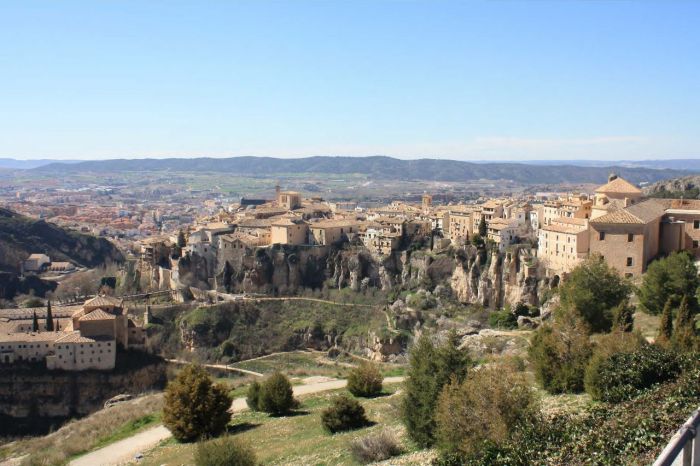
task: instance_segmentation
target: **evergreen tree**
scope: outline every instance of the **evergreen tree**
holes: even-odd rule
[[[186,245],[186,241],[184,233],[182,230],[179,230],[177,238],[177,246],[180,248],[184,248]]]
[[[634,307],[630,305],[628,301],[626,299],[613,309],[613,330],[625,332],[632,332],[634,325]]]
[[[229,262],[230,261],[226,261],[224,266],[223,275],[223,284],[225,289],[227,293],[230,293],[232,286],[233,268]]]
[[[668,299],[665,304],[661,318],[659,332],[655,342],[661,345],[666,345],[670,343],[673,333],[673,323],[672,300]]]
[[[163,423],[173,434],[176,439],[182,441],[192,441],[219,435],[224,432],[231,417],[229,410],[231,402],[227,389],[222,385],[213,383],[210,377],[202,367],[190,365],[183,369],[173,381],[169,383],[165,391],[163,411]]]
[[[410,353],[408,375],[405,385],[405,395],[402,408],[403,419],[410,437],[421,446],[431,446],[435,441],[435,414],[438,397],[445,385],[452,379],[459,383],[465,379],[470,363],[468,356],[458,348],[459,340],[455,332],[451,332],[443,345],[436,347],[427,335],[421,336],[415,344]]]
[[[32,326],[32,330],[33,332],[37,332],[39,331],[39,327],[36,311],[33,312]]]
[[[697,302],[695,295],[700,283],[698,270],[691,255],[684,251],[672,254],[667,257],[652,262],[644,275],[642,284],[637,292],[642,309],[653,315],[659,315],[664,308],[667,301],[671,299],[673,308],[677,308],[682,298],[687,297],[691,313],[696,312]]]
[[[50,299],[47,303],[46,327],[47,332],[48,331],[54,331],[54,323],[52,313],[51,304]]]
[[[488,232],[487,231],[487,225],[485,219],[485,218],[482,214],[479,224],[478,229],[478,233],[482,238],[486,238]]]
[[[684,296],[681,301],[681,303],[677,313],[673,335],[672,342],[674,348],[680,351],[691,351],[695,349],[698,344],[696,334],[694,320],[691,314],[688,297]]]
[[[55,327],[55,331],[59,331],[60,329],[60,325],[58,319],[56,319],[58,318],[54,319]]]

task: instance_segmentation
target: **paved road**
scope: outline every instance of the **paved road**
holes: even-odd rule
[[[170,438],[171,434],[162,424],[158,426],[145,430],[125,439],[121,440],[102,448],[86,454],[70,462],[70,466],[117,466],[128,462],[134,459],[135,455],[148,451],[164,440]],[[311,394],[343,388],[347,385],[347,380],[333,380],[318,383],[293,386],[294,396]],[[232,403],[231,410],[234,414],[248,409],[245,398],[237,398]],[[401,383],[405,377],[386,377],[384,383]]]

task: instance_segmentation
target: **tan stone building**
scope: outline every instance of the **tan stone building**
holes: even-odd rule
[[[547,275],[561,275],[569,273],[572,269],[588,256],[589,246],[588,219],[559,217],[541,228],[538,237],[538,258],[545,267]]]
[[[284,217],[274,221],[271,225],[271,244],[279,244],[302,245],[307,243],[309,229],[308,224],[303,220],[298,218]]]
[[[308,243],[314,245],[330,245],[339,242],[348,240],[354,235],[358,233],[358,222],[351,220],[323,220],[309,225],[309,239]]]
[[[608,183],[596,189],[591,212],[591,218],[600,217],[608,213],[628,207],[640,201],[642,197],[642,191],[632,184],[612,173],[608,179]]]

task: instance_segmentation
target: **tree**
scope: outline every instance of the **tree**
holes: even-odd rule
[[[51,304],[50,300],[48,301],[47,302],[47,307],[46,322],[45,327],[47,331],[54,331],[54,322],[52,314]]]
[[[437,424],[436,434],[438,446],[443,453],[468,456],[481,450],[485,443],[497,445],[507,441],[515,429],[534,420],[539,412],[539,407],[535,393],[528,384],[524,374],[502,364],[492,364],[471,372],[463,383],[459,383],[454,380],[445,387],[439,397],[436,416]]]
[[[591,355],[592,347],[590,343],[586,324],[577,315],[564,315],[553,324],[541,326],[532,337],[531,344],[528,350],[536,378],[542,385],[544,389],[551,393],[569,393],[582,391],[584,387],[584,372]]]
[[[664,307],[661,317],[660,325],[658,335],[655,341],[658,344],[664,346],[669,344],[673,335],[673,322],[672,299],[668,299]]]
[[[184,368],[173,381],[169,383],[165,391],[163,411],[163,423],[173,434],[175,438],[181,441],[193,441],[209,437],[217,436],[225,431],[227,425],[231,418],[229,411],[231,400],[225,387],[218,384],[214,384],[205,370],[201,366],[189,365]]]
[[[614,330],[625,332],[632,332],[634,327],[634,314],[635,310],[633,306],[631,306],[627,300],[624,300],[612,310],[613,319],[612,328]]]
[[[688,351],[692,351],[698,347],[698,340],[696,333],[694,319],[690,311],[688,296],[684,296],[681,301],[680,306],[678,309],[672,339],[672,345],[676,350],[685,352]]]
[[[478,227],[478,233],[480,237],[485,238],[487,237],[487,232],[488,234],[486,221],[484,216],[482,214]]]
[[[32,325],[32,330],[33,332],[37,332],[39,331],[39,327],[36,311],[33,312]]]
[[[697,269],[690,254],[684,251],[675,253],[653,262],[648,266],[647,271],[643,278],[643,282],[638,291],[638,295],[641,306],[647,312],[653,315],[659,315],[663,310],[668,300],[672,301],[672,308],[677,308],[683,296],[687,297],[691,313],[695,313],[697,306],[696,293],[700,282]]]
[[[297,403],[293,396],[293,391],[292,386],[288,378],[279,372],[276,372],[261,384],[258,405],[259,410],[266,412],[273,415],[281,415],[286,414],[296,407]]]
[[[369,422],[365,414],[365,410],[357,400],[347,395],[342,394],[334,398],[331,405],[321,413],[321,421],[324,429],[331,433],[356,429],[369,425]]]
[[[370,397],[379,395],[382,391],[383,376],[376,365],[368,362],[363,362],[352,370],[348,376],[347,383],[347,388],[353,395],[363,397]]]
[[[402,416],[409,435],[415,442],[424,447],[432,445],[435,440],[434,434],[435,424],[434,415],[438,397],[443,387],[452,379],[461,382],[466,376],[469,367],[471,363],[467,354],[458,348],[459,339],[454,331],[448,335],[447,341],[437,348],[427,335],[422,335],[414,345],[410,353],[408,374],[405,384],[405,395],[402,407]]]
[[[232,285],[233,269],[229,261],[225,261],[223,272],[223,284],[225,289],[227,293],[231,292]]]
[[[260,401],[261,385],[257,381],[253,381],[249,387],[247,391],[246,401],[249,408],[254,411],[260,411]]]
[[[179,230],[177,238],[177,246],[180,248],[184,248],[186,245],[186,239],[183,230]]]
[[[606,332],[611,330],[613,321],[613,309],[620,305],[629,298],[631,287],[615,270],[607,264],[601,256],[596,255],[589,258],[574,268],[570,274],[560,287],[561,311],[578,315],[583,319],[593,332]]]

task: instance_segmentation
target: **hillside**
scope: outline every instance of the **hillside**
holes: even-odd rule
[[[687,176],[658,182],[646,187],[643,192],[651,197],[674,198],[696,199],[700,198],[700,176],[697,175],[693,176]]]
[[[117,248],[106,239],[67,230],[41,220],[34,220],[4,208],[0,208],[0,270],[9,271],[18,271],[18,263],[33,253],[45,253],[54,261],[69,261],[81,266],[92,267],[100,265],[106,262],[118,262],[123,260],[123,256]]]
[[[218,159],[211,158],[169,159],[119,159],[73,163],[54,163],[33,169],[38,173],[82,173],[97,172],[102,173],[158,171],[191,172],[212,172],[254,176],[282,174],[361,174],[376,179],[426,180],[437,181],[461,181],[485,179],[496,180],[506,179],[524,183],[598,183],[613,172],[635,183],[657,181],[687,175],[688,171],[674,170],[661,170],[638,167],[612,167],[560,165],[543,167],[539,165],[510,163],[476,163],[460,161],[431,159],[403,160],[382,156],[366,157],[314,157],[291,159],[282,159],[266,157],[237,157]]]

